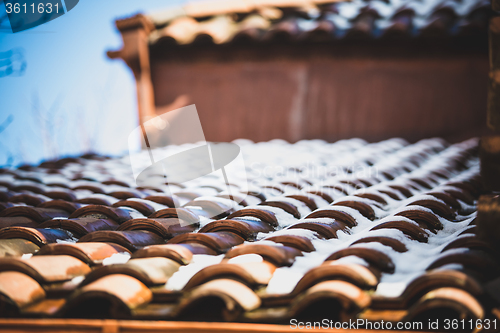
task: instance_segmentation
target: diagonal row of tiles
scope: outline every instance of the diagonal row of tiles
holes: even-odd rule
[[[301,42],[306,41],[331,41],[336,39],[394,37],[438,37],[460,35],[476,36],[485,34],[489,18],[493,13],[489,2],[480,0],[446,1],[432,0],[374,0],[368,1],[356,0],[347,2],[326,2],[322,4],[303,6],[258,6],[252,10],[231,6],[231,1],[218,7],[208,4],[196,4],[197,10],[192,12],[180,10],[176,7],[146,16],[156,28],[150,35],[150,43],[167,42],[181,45],[211,42],[215,44],[246,42],[271,42],[280,40]]]
[[[450,309],[461,318],[481,319],[488,315],[488,302],[480,285],[499,275],[498,264],[489,246],[475,237],[475,203],[482,190],[478,177],[477,139],[451,145],[439,139],[424,140],[411,145],[398,138],[372,144],[355,139],[329,144],[318,141],[303,141],[293,145],[278,141],[255,144],[241,141],[251,187],[248,193],[237,192],[238,185],[234,184],[231,196],[225,193],[223,179],[191,185],[173,184],[173,195],[166,196],[162,187],[135,188],[127,160],[87,156],[43,163],[39,166],[0,170],[0,307],[2,316],[118,318],[237,321],[283,323],[292,318],[306,318],[410,320],[430,315],[436,309]],[[270,177],[261,171],[274,167],[286,172]],[[239,204],[230,199],[236,196],[245,197]],[[175,202],[185,207],[176,210]]]

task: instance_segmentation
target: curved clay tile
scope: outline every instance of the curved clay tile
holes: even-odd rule
[[[348,38],[363,39],[367,38],[374,37],[375,29],[375,21],[381,17],[377,10],[369,7],[366,7],[361,9],[357,17],[353,21],[351,28],[347,33],[345,37]]]
[[[435,233],[439,230],[443,229],[443,225],[435,215],[430,212],[422,209],[418,209],[419,207],[412,206],[408,206],[402,211],[398,212],[395,216],[402,216],[407,218],[415,222],[422,227]]]
[[[206,267],[197,272],[188,282],[183,289],[185,291],[190,290],[209,281],[222,278],[233,279],[239,281],[252,288],[268,284],[276,268],[274,265],[264,261],[265,262],[255,262],[240,264],[226,263],[222,263]]]
[[[0,212],[8,208],[13,207],[16,205],[13,203],[0,201]],[[0,200],[2,200],[1,197]]]
[[[34,256],[28,259],[0,258],[0,271],[4,272],[9,271],[16,271],[28,275],[40,283],[50,283],[66,281],[70,280],[78,276],[82,276],[87,274],[91,271],[88,265],[80,260],[68,255],[47,255],[43,256]]]
[[[338,221],[334,219],[328,220],[324,219],[315,221],[316,220],[308,218],[299,222],[288,227],[288,229],[304,229],[313,231],[323,238],[328,239],[333,238],[337,238],[337,231],[341,230],[347,233],[349,229],[345,223]]]
[[[406,321],[413,321],[439,318],[452,320],[455,319],[460,320],[465,319],[465,321],[483,319],[484,317],[484,311],[481,305],[475,298],[465,291],[459,289],[446,287],[433,290],[425,295],[414,305],[409,310],[409,314],[403,319]]]
[[[83,206],[83,204],[76,203],[63,200],[61,200],[55,199],[57,200],[53,200],[45,202],[37,206],[40,208],[48,208],[61,210],[65,211],[69,214],[73,213],[75,211]]]
[[[402,220],[403,221],[392,221],[381,223],[377,225],[369,230],[392,229],[396,229],[401,230],[404,234],[408,236],[412,239],[417,240],[420,242],[428,242],[429,235],[415,222],[406,221]]]
[[[161,30],[161,35],[160,37],[163,44],[166,40],[170,40],[170,43],[178,44],[185,44],[190,43],[194,40],[198,27],[198,22],[191,17],[182,16],[173,20],[168,26]]]
[[[326,188],[333,189],[343,193],[345,195],[350,195],[351,191],[352,193],[353,191],[352,187],[351,187],[346,184],[338,183],[334,185],[326,185],[322,187]]]
[[[132,210],[123,208],[118,208],[99,205],[88,205],[77,210],[70,215],[69,218],[79,218],[90,217],[102,219],[111,219],[120,224],[128,220],[135,218],[144,217],[142,216],[136,216],[141,214],[133,212]]]
[[[449,34],[450,30],[454,24],[457,18],[457,14],[453,8],[447,6],[443,6],[434,10],[431,14],[426,23],[421,29],[421,36],[444,36]]]
[[[464,229],[462,230],[464,231],[460,232],[458,236],[459,236],[467,234],[473,234],[473,235],[477,234],[477,226],[475,225],[470,225]]]
[[[416,182],[412,180],[406,179],[403,180],[404,184],[404,188],[405,187],[410,190],[412,190],[417,193],[424,191],[426,188],[422,186]]]
[[[391,247],[394,250],[401,253],[407,252],[408,250],[405,244],[398,240],[393,238],[381,236],[368,236],[360,239],[352,243],[351,242],[351,246],[357,244],[375,242]]]
[[[265,240],[273,241],[273,242],[282,244],[286,246],[291,247],[303,252],[312,252],[316,250],[310,239],[306,237],[295,235],[291,235],[281,234],[276,236],[266,237]]]
[[[340,180],[337,182],[344,184],[346,184],[350,186],[355,189],[363,189],[367,187],[367,185],[360,181],[356,179],[343,179],[345,180]]]
[[[170,196],[158,194],[159,195],[151,195],[144,198],[144,200],[147,200],[155,202],[166,206],[170,208],[180,207],[180,204],[178,200],[175,196]]]
[[[177,235],[192,232],[197,228],[198,224],[189,224],[188,222],[175,218],[153,218],[155,219],[147,218],[142,219],[133,219],[125,222],[119,226],[118,231],[141,230],[145,230],[153,232],[165,239],[169,239]]]
[[[499,266],[491,255],[483,251],[464,249],[457,249],[453,250],[450,250],[443,253],[426,268],[427,271],[432,269],[441,267],[450,264],[459,264],[470,270],[481,272],[491,276],[495,274],[499,271]]]
[[[60,189],[48,191],[45,192],[44,195],[52,199],[57,200],[63,200],[68,202],[72,202],[78,199],[74,192],[68,189],[60,188]]]
[[[286,246],[279,245],[263,244],[257,242],[255,243],[249,243],[237,246],[229,250],[226,254],[225,258],[228,259],[236,257],[241,255],[248,254],[257,254],[264,258],[264,260],[268,261],[278,267],[287,266],[291,266],[295,260],[295,257],[302,256],[302,252],[294,248]]]
[[[332,202],[332,206],[340,206],[349,207],[354,209],[360,212],[362,215],[371,220],[374,220],[376,216],[374,211],[372,207],[366,202],[370,202],[375,203],[369,199],[365,199],[366,203],[361,200],[348,200],[347,198],[345,199],[336,200],[333,204]]]
[[[395,269],[395,265],[390,257],[380,251],[369,248],[357,247],[350,247],[337,251],[329,256],[325,261],[332,260],[337,260],[344,257],[351,256],[356,256],[364,260],[378,269],[383,272],[389,273],[393,273]]]
[[[312,29],[301,34],[300,39],[305,40],[316,42],[326,42],[332,40],[334,36],[336,29],[335,25],[332,21],[325,19],[321,19],[317,21],[316,26]]]
[[[24,203],[30,206],[37,206],[43,203],[52,200],[49,198],[42,194],[32,193],[20,193],[15,195],[14,195],[9,198],[9,201],[12,202]]]
[[[480,284],[473,278],[461,272],[453,270],[434,270],[426,273],[412,280],[406,287],[401,296],[406,307],[416,302],[416,301],[427,293],[435,289],[446,287],[450,287],[464,290],[465,291],[474,296],[478,297],[483,294],[483,290]]]
[[[148,202],[148,200],[145,200],[137,199],[135,200],[122,200],[117,202],[112,205],[114,207],[129,207],[134,209],[138,211],[145,216],[149,216],[158,210],[168,208],[168,207],[152,202]]]
[[[130,184],[125,183],[125,182],[113,179],[111,179],[109,180],[100,182],[105,185],[115,185],[123,187],[130,187]]]
[[[192,243],[182,243],[177,245],[184,247],[194,254],[199,254],[214,255],[218,254],[218,251],[216,251],[209,247],[199,243],[195,243],[191,242]]]
[[[342,321],[348,320],[352,318],[358,313],[369,306],[371,302],[370,296],[365,292],[353,284],[343,281],[324,281],[314,285],[302,294],[294,299],[290,308],[289,314],[290,318],[310,318],[311,316],[324,318],[334,319]]]
[[[332,203],[334,200],[329,194],[323,191],[315,190],[311,191],[306,192],[308,193],[322,197],[323,199],[329,203]]]
[[[150,258],[142,258],[130,259],[126,264],[113,264],[99,267],[86,275],[85,279],[80,286],[85,286],[105,276],[115,274],[121,274],[131,276],[145,284],[147,286],[164,285],[173,274],[179,270],[180,264],[173,260],[161,257],[154,257]]]
[[[260,200],[261,202],[267,200],[265,194],[257,189],[254,189],[247,192],[246,193],[246,194],[256,198]]]
[[[432,190],[434,184],[433,184],[431,179],[427,177],[413,177],[408,179],[410,180],[410,181],[415,183],[424,188],[428,190]]]
[[[390,188],[397,191],[401,193],[404,197],[409,198],[413,196],[413,193],[407,188],[403,186],[399,185],[389,185]]]
[[[90,191],[94,193],[103,194],[105,194],[105,190],[103,185],[96,183],[91,183],[93,184],[80,185],[70,188],[75,191],[78,190],[86,190]]]
[[[413,18],[415,15],[415,10],[408,8],[402,8],[398,10],[394,14],[391,19],[391,24],[385,29],[383,33],[383,37],[390,38],[397,38],[408,37],[411,35],[411,31],[413,27]]]
[[[38,194],[44,194],[45,190],[45,187],[39,183],[35,183],[27,181],[22,181],[22,184],[15,186],[14,185],[11,189],[16,192],[20,192],[27,191],[32,192]]]
[[[250,43],[255,42],[261,39],[262,35],[263,37],[264,30],[257,27],[243,27],[243,29],[239,30],[233,37],[231,41],[232,44],[239,45],[244,45]]]
[[[441,252],[444,252],[448,250],[459,248],[467,248],[477,250],[482,250],[488,253],[495,253],[491,245],[484,241],[480,239],[475,235],[471,234],[466,234],[457,237],[450,242],[445,246]]]
[[[460,200],[464,202],[469,205],[473,205],[475,201],[475,199],[473,195],[472,195],[467,191],[457,187],[450,186],[446,186],[442,188],[443,192],[447,193],[456,199]]]
[[[108,195],[121,200],[125,200],[131,198],[142,198],[145,196],[142,192],[134,190],[127,188],[123,188],[125,189],[108,192],[107,195]]]
[[[283,181],[279,183],[286,186],[290,186],[295,188],[299,190],[303,188],[303,185],[299,184],[298,182],[290,181]]]
[[[288,195],[285,197],[290,198],[303,202],[311,211],[312,211],[316,210],[318,207],[312,196],[295,194],[296,195]]]
[[[212,233],[190,233],[179,235],[175,237],[168,241],[168,244],[184,244],[195,243],[203,245],[209,248],[218,253],[222,253],[236,245],[240,244],[244,242],[243,238],[233,233],[229,232],[216,232]]]
[[[164,239],[156,234],[148,231],[140,230],[136,230],[132,231],[95,231],[84,236],[80,238],[79,242],[109,242],[118,244],[126,248],[130,251],[133,252],[143,247],[148,245],[161,244],[166,243]]]
[[[378,193],[379,192],[388,196],[393,199],[398,201],[401,200],[402,200],[402,194],[388,187],[386,188],[378,189]]]
[[[20,257],[24,254],[35,253],[41,248],[33,242],[19,238],[15,239],[0,239],[0,257]]]
[[[227,193],[218,193],[216,197],[232,200],[237,204],[238,204],[241,206],[245,207],[249,205],[246,199],[246,194],[241,193],[235,193],[231,192],[231,194]],[[260,198],[257,203],[256,204],[260,202]]]
[[[289,202],[276,200],[270,200],[259,203],[259,206],[268,206],[275,207],[279,208],[298,219],[300,219],[301,215],[296,206]]]
[[[271,42],[283,42],[288,41],[295,40],[300,33],[299,27],[296,21],[291,19],[289,20],[281,21],[271,26],[264,34],[262,38],[264,41]]]
[[[151,291],[142,283],[138,280],[130,276],[121,274],[108,275],[84,287],[71,296],[62,312],[65,316],[75,318],[119,318],[126,319],[131,317],[133,310],[150,302],[153,296]]]
[[[253,217],[257,218],[262,221],[267,223],[273,227],[278,227],[279,223],[274,213],[262,209],[252,209],[246,208],[237,211],[229,215],[226,219],[232,219],[241,217],[242,218],[249,217]]]
[[[177,316],[179,319],[188,318],[194,320],[215,321],[219,320],[232,321],[237,319],[243,311],[250,311],[258,308],[261,304],[260,298],[248,287],[244,284],[234,280],[228,279],[216,279],[197,287],[190,292],[189,295],[180,302],[177,311]],[[213,302],[214,298],[218,299],[222,302]]]
[[[438,199],[433,200],[431,199],[418,199],[414,201],[412,201],[406,206],[421,206],[431,210],[435,214],[439,216],[443,217],[449,220],[455,220],[456,214],[451,207],[444,202]]]
[[[23,227],[7,227],[0,230],[0,239],[12,239],[19,238],[31,241],[38,246],[42,246],[50,243],[54,243],[59,240],[74,241],[72,237],[64,230],[52,229],[35,228]]]
[[[23,308],[40,300],[45,298],[45,292],[38,282],[26,274],[14,271],[8,271],[4,272],[0,272],[0,295],[5,296],[0,298],[0,307],[2,310],[2,317],[16,314]]]
[[[351,228],[358,224],[355,218],[348,213],[339,206],[335,207],[336,206],[330,206],[326,208],[319,209],[311,213],[305,217],[305,221],[309,219],[320,218],[327,218],[334,219],[345,224]]]
[[[161,244],[159,245],[155,245],[147,246],[134,252],[132,258],[162,257],[174,260],[180,264],[185,265],[189,264],[191,261],[193,256],[193,252],[189,250],[189,248],[183,245],[186,244]],[[216,254],[214,251],[212,254]]]
[[[201,207],[201,211],[205,213],[204,215],[208,218],[219,219],[226,217],[235,211],[234,208],[218,201],[206,200],[197,200],[195,199],[183,205],[183,207],[187,208],[192,207]]]
[[[449,186],[455,187],[461,190],[462,194],[463,195],[467,196],[467,194],[468,194],[474,198],[478,197],[480,193],[480,189],[468,182],[464,181],[453,181],[451,182],[447,182],[446,185]]]
[[[330,280],[339,280],[349,282],[362,289],[373,289],[377,286],[379,279],[370,269],[364,266],[356,264],[337,264],[331,260],[321,265],[313,268],[306,273],[299,281],[292,292],[294,294],[298,294],[320,282]]]
[[[100,219],[89,217],[84,218],[64,219],[55,219],[43,222],[37,228],[54,228],[61,229],[69,231],[78,238],[83,236],[91,232],[102,230],[116,230],[119,226],[119,224],[113,220],[109,219]]]
[[[75,202],[83,204],[96,205],[110,206],[115,203],[119,201],[118,199],[108,195],[102,194],[93,194],[83,198],[79,199],[75,201]]]
[[[34,228],[38,227],[39,223],[30,218],[26,217],[18,216],[20,217],[0,217],[0,228],[13,227],[13,226],[26,227]]]
[[[363,192],[365,193],[353,194],[356,196],[361,198],[365,198],[376,202],[384,206],[387,205],[387,202],[382,196],[375,193],[369,192]]]
[[[9,198],[16,194],[15,193],[11,191],[10,192],[7,188],[3,188],[5,189],[0,190],[0,200],[4,205],[8,200],[9,202]],[[0,186],[2,186],[1,184]],[[7,208],[6,206],[5,208]]]
[[[194,213],[190,210],[185,208],[167,208],[165,209],[159,210],[149,216],[150,219],[161,218],[176,218],[185,221],[189,224],[199,225],[200,217]]]
[[[455,197],[444,191],[434,190],[430,192],[427,192],[426,194],[434,197],[442,201],[447,205],[453,209],[455,210],[459,210],[461,209],[461,205]],[[433,208],[427,207],[431,209]],[[434,212],[438,214],[440,213]]]
[[[199,230],[200,233],[217,232],[223,231],[230,232],[238,235],[246,240],[253,240],[257,235],[260,232],[266,233],[274,229],[268,224],[262,221],[246,220],[242,218],[236,218],[234,219],[230,219],[214,221],[207,223],[204,227]]]
[[[69,215],[67,212],[59,209],[47,208],[39,208],[24,206],[14,206],[6,209],[0,213],[0,217],[26,217],[31,219],[39,223],[57,217],[68,217]]]
[[[72,256],[80,260],[89,265],[98,265],[102,264],[103,260],[117,253],[130,253],[125,247],[112,243],[94,242],[96,243],[89,242],[87,243],[60,243],[48,244],[42,247],[40,251],[35,254],[38,255],[67,255]]]

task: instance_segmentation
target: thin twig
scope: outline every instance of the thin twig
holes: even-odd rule
[[[0,126],[0,133],[2,133],[13,121],[14,117],[11,113],[7,118]]]

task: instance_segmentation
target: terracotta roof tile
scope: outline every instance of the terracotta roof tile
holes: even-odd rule
[[[6,297],[6,299],[2,298],[0,301],[1,305],[0,306],[6,315],[12,315],[28,305],[36,302],[44,298],[45,298],[45,292],[38,282],[29,276],[20,272],[14,271],[5,271],[0,273],[0,294]]]
[[[492,15],[489,2],[481,0],[472,0],[459,2],[435,0],[413,1],[374,0],[369,2],[355,1],[350,2],[320,1],[227,1],[211,0],[213,1],[190,3],[182,7],[174,7],[147,15],[140,15],[117,21],[118,29],[128,30],[131,24],[139,19],[148,26],[150,43],[168,43],[169,45],[247,43],[252,42],[267,43],[271,41],[302,42],[330,42],[341,39],[350,39],[429,38],[455,36],[486,36],[488,18]],[[236,7],[234,3],[244,3]]]
[[[85,318],[85,317],[112,318],[130,318],[133,310],[151,301],[152,297],[152,292],[143,284],[138,280],[127,275],[119,274],[106,275],[100,279],[85,286],[71,297],[62,312],[70,317]]]
[[[107,242],[119,244],[132,252],[148,245],[161,244],[165,242],[164,239],[155,233],[143,230],[123,231],[109,231],[99,230],[88,234],[80,238],[78,242]]]
[[[80,260],[74,257],[65,255],[45,255],[43,256],[34,256],[28,259],[17,259],[1,258],[0,261],[0,271],[6,272],[11,271],[17,271],[26,274],[42,284],[66,281],[70,280],[76,277],[85,275],[90,272],[90,268]]]
[[[160,285],[164,285],[173,274],[178,270],[181,265],[175,261],[167,258],[159,257],[153,257],[149,258],[137,258],[129,260],[126,264],[112,264],[103,266],[93,270],[92,272],[88,274],[80,286],[85,286],[105,276],[113,274],[120,274],[132,276],[143,283],[147,286]]]
[[[332,143],[302,141],[296,144],[272,142],[241,146],[249,161],[256,160],[261,164],[248,164],[249,187],[247,192],[235,184],[228,194],[222,179],[192,184],[172,184],[169,193],[164,181],[148,188],[136,187],[129,166],[117,159],[103,159],[93,156],[46,162],[37,167],[0,170],[0,208],[0,289],[0,316],[106,318],[263,322],[286,323],[290,318],[317,319],[426,320],[445,311],[475,320],[483,318],[490,310],[482,285],[497,277],[500,270],[491,247],[476,236],[476,201],[484,190],[480,182],[476,139],[453,145],[438,139],[423,140],[414,144],[395,139],[372,144],[355,139]],[[280,12],[283,18],[273,19],[268,27],[248,22],[250,38],[264,38],[267,31],[293,39],[298,34],[312,39],[311,28],[302,26],[301,20],[321,20],[335,23],[334,27],[325,25],[317,29],[317,34],[337,34],[337,23],[331,20],[337,9],[324,5],[316,19],[310,10],[282,7],[251,14],[269,17]],[[378,23],[373,2],[348,21],[357,34],[372,34]],[[400,33],[414,33],[414,20],[420,13],[415,9],[395,13]],[[204,32],[215,41],[226,39],[227,21],[209,21]],[[438,11],[428,33],[450,28],[450,8]],[[271,179],[259,174],[260,168],[278,164],[289,174]],[[308,151],[309,165],[294,162],[290,156]],[[310,166],[323,166],[327,172],[320,177]],[[275,27],[276,20],[288,22]]]
[[[108,258],[115,254],[130,252],[122,246],[113,243],[95,242],[96,243],[88,242],[86,243],[61,243],[49,244],[42,247],[40,251],[37,252],[37,255],[67,255],[72,256],[82,261],[91,266],[96,265],[101,265],[104,259]]]
[[[71,234],[64,230],[57,229],[43,228],[39,228],[21,227],[13,226],[0,229],[0,239],[15,239],[19,238],[27,240],[32,242],[40,247],[47,244],[54,243],[58,241],[74,241]]]

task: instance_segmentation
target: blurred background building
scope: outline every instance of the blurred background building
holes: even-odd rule
[[[263,0],[255,1],[214,0],[178,6],[117,21],[117,27],[122,32],[124,43],[123,50],[108,52],[111,58],[123,58],[136,76],[140,116],[144,120],[184,105],[196,104],[208,141],[228,141],[243,137],[256,141],[262,141],[279,138],[294,142],[303,139],[322,139],[330,141],[354,137],[376,140],[397,136],[413,141],[426,137],[439,136],[454,141],[481,134],[485,127],[488,72],[487,25],[491,10],[489,2],[480,0],[448,1],[437,0],[411,1],[356,1],[340,3],[322,0]]]
[[[62,17],[33,29],[12,34],[4,14],[0,23],[0,50],[2,57],[10,61],[9,54],[16,54],[16,74],[0,76],[0,165],[16,165],[89,152],[119,155],[127,153],[129,133],[143,120],[191,103],[197,106],[207,140],[222,141],[245,138],[257,141],[279,138],[291,141],[318,138],[330,141],[350,137],[379,140],[397,135],[413,141],[423,137],[442,136],[452,142],[484,133],[488,77],[487,24],[490,11],[488,2],[480,0],[445,1],[439,0],[409,0],[333,2],[324,0],[172,1],[158,0],[143,2],[86,0]],[[124,59],[127,65],[108,57]],[[0,1],[0,13],[4,13],[4,4]],[[4,65],[2,72],[11,73]]]

